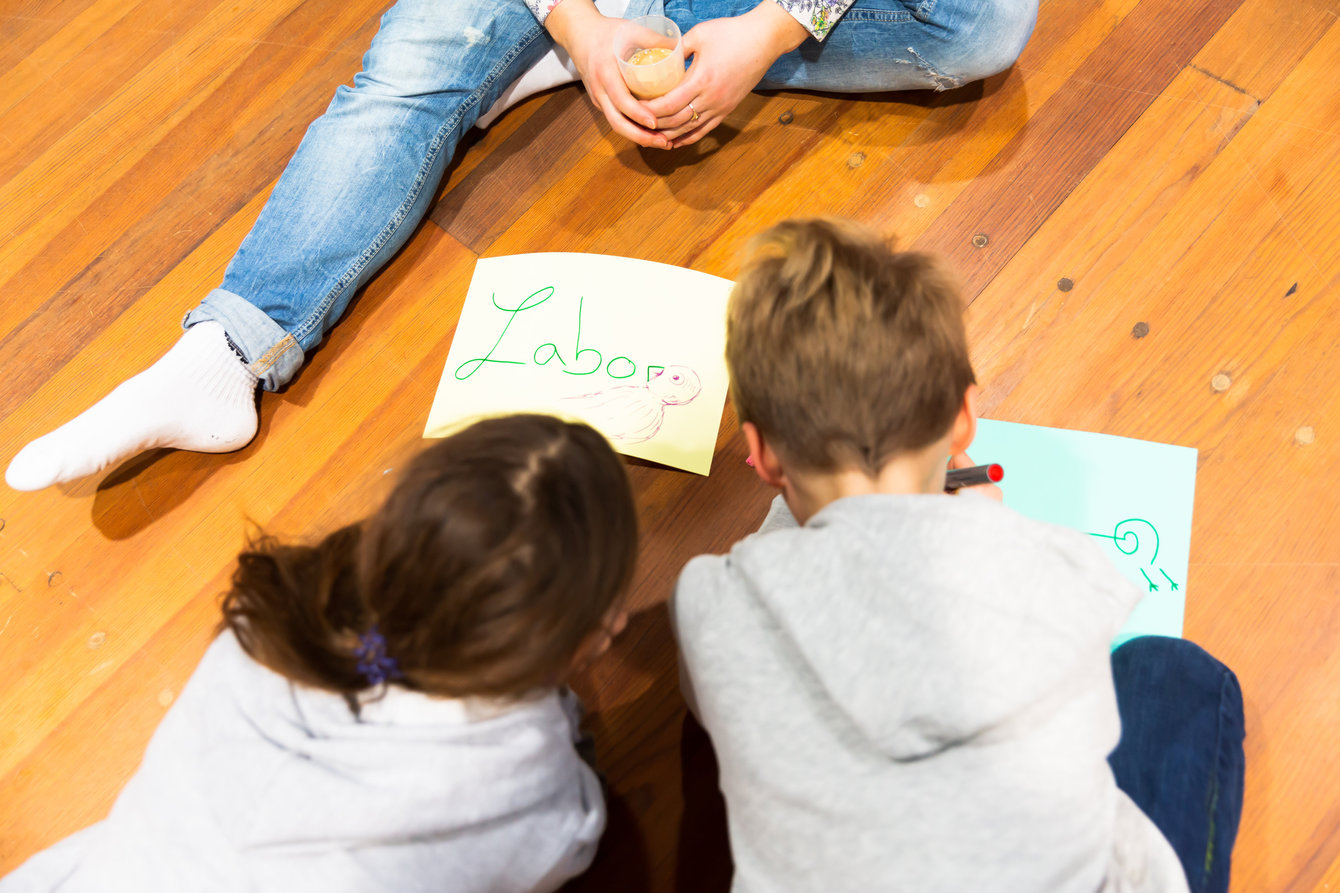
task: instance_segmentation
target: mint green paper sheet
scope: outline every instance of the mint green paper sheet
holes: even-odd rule
[[[1133,637],[1150,634],[1178,637],[1182,634],[1197,459],[1196,449],[1122,437],[983,419],[970,452],[976,464],[1001,463],[1005,472],[1002,484],[1006,504],[1028,517],[1079,530],[1096,538],[1121,572],[1146,593],[1113,644],[1114,648]]]

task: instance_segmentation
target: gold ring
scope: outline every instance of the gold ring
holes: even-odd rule
[[[691,120],[691,122],[698,120],[700,116],[696,109],[693,106],[691,100],[688,104],[688,106],[693,113]]]

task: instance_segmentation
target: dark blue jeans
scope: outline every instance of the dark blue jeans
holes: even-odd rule
[[[1194,643],[1174,638],[1146,636],[1127,642],[1111,655],[1123,737],[1109,759],[1118,784],[1164,833],[1184,866],[1192,893],[1228,890],[1231,855],[1241,815],[1244,778],[1244,714],[1240,687],[1233,672]]]

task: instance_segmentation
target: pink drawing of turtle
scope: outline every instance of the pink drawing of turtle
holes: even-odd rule
[[[611,388],[564,399],[573,405],[574,412],[599,429],[616,445],[629,445],[647,441],[659,432],[664,421],[665,407],[686,404],[698,397],[702,387],[699,376],[692,368],[673,365],[666,367],[650,379],[646,385],[630,385]]]

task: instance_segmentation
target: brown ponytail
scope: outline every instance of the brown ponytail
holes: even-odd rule
[[[376,624],[408,687],[443,696],[518,697],[557,684],[566,674],[585,637],[598,631],[631,577],[637,548],[636,512],[623,465],[600,434],[588,427],[537,414],[485,420],[425,448],[408,466],[382,508],[362,522],[338,530],[313,546],[287,545],[262,537],[242,553],[223,605],[223,623],[254,659],[297,682],[349,695],[370,687],[354,653],[359,636]]]

